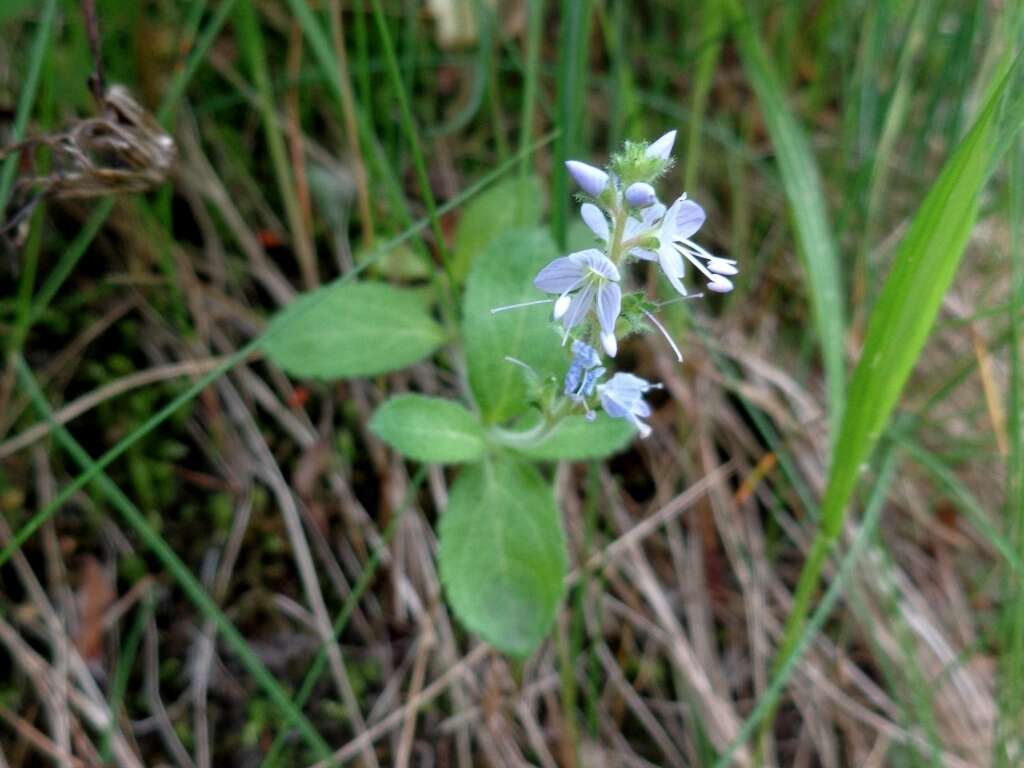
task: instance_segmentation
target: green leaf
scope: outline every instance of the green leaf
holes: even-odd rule
[[[444,340],[443,331],[413,292],[384,284],[367,283],[336,283],[301,296],[278,313],[270,324],[263,347],[271,360],[293,376],[328,379],[348,378],[375,375],[406,367],[432,354]]]
[[[527,177],[507,179],[483,193],[465,208],[456,230],[452,272],[460,282],[465,279],[475,258],[484,251],[495,238],[511,228],[535,227],[540,221],[543,204],[543,193],[539,179],[533,175]]]
[[[504,457],[463,469],[452,488],[448,505],[440,523],[439,571],[450,603],[461,622],[496,648],[521,657],[534,649],[549,633],[563,595],[566,570],[565,540],[551,488],[532,466]]]
[[[635,436],[636,431],[631,424],[623,419],[614,419],[600,412],[594,422],[587,421],[583,415],[572,415],[560,421],[548,435],[538,444],[525,447],[513,446],[523,455],[536,460],[578,460],[608,457],[625,449]]]
[[[492,308],[546,298],[533,285],[532,280],[540,269],[559,255],[549,235],[543,230],[510,230],[496,239],[475,261],[467,282],[464,304],[464,338],[470,386],[486,423],[496,423],[523,413],[528,406],[524,370],[504,359],[507,355],[524,362],[543,376],[560,373],[566,368],[567,358],[558,334],[551,321],[551,304],[543,304],[492,314]]]
[[[375,412],[370,422],[372,431],[403,455],[416,461],[440,463],[470,462],[480,459],[486,451],[484,431],[476,417],[461,405],[447,400],[414,394],[407,394],[390,399]]]

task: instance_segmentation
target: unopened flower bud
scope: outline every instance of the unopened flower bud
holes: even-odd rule
[[[607,173],[591,165],[579,161],[571,160],[566,162],[566,166],[571,176],[583,192],[595,198],[601,195],[607,186],[610,178]]]
[[[646,156],[666,160],[670,157],[676,136],[676,131],[674,130],[665,134],[649,145],[646,151]]]
[[[645,208],[657,202],[656,192],[650,184],[642,182],[638,182],[630,185],[626,190],[625,198],[628,205],[634,208]]]

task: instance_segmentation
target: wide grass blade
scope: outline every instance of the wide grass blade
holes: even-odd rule
[[[849,387],[849,398],[835,446],[833,461],[823,501],[820,524],[801,574],[776,661],[781,664],[790,654],[800,634],[825,561],[842,528],[848,504],[861,473],[886,425],[928,336],[944,296],[951,283],[977,217],[980,195],[1001,149],[1007,145],[1007,136],[1020,128],[1024,95],[1014,85],[1019,79],[1024,59],[1019,56],[988,100],[975,123],[948,161],[918,210],[895,255],[893,265],[869,319],[864,346]]]
[[[815,325],[821,346],[826,378],[828,415],[833,445],[844,407],[845,372],[843,351],[845,314],[838,252],[826,209],[826,200],[818,168],[808,140],[787,102],[782,84],[752,22],[741,11],[738,0],[730,0],[729,7],[734,27],[734,35],[747,75],[760,103],[762,115],[773,145],[797,240],[798,251],[802,261]]]

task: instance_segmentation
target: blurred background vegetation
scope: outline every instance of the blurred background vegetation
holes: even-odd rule
[[[693,0],[156,0],[95,0],[105,84],[120,84],[149,113],[133,136],[144,150],[129,173],[69,178],[62,150],[84,121],[113,115],[89,85],[96,63],[82,6],[70,0],[3,0],[0,10],[0,147],[48,135],[65,141],[8,155],[0,172],[4,243],[0,261],[0,754],[7,765],[305,765],[327,759],[369,766],[1018,765],[1024,761],[1024,488],[1020,345],[1024,158],[1018,138],[1023,8],[1014,0]],[[528,660],[506,659],[463,631],[447,614],[434,562],[434,526],[447,494],[446,472],[401,461],[366,429],[370,413],[388,394],[409,389],[460,398],[459,369],[446,354],[396,375],[334,384],[290,380],[260,357],[257,341],[271,314],[301,292],[355,272],[426,289],[443,262],[456,288],[475,254],[506,227],[543,220],[566,248],[583,241],[562,161],[601,162],[626,139],[651,139],[676,128],[678,159],[663,196],[687,192],[709,211],[704,245],[742,264],[735,293],[665,308],[687,360],[680,367],[657,338],[632,340],[621,353],[629,368],[667,385],[655,402],[654,436],[610,461],[553,467],[574,569],[554,637]],[[865,343],[911,375],[882,381],[859,361]],[[161,167],[161,129],[175,140],[174,168]],[[796,587],[809,548],[823,575]],[[797,644],[803,656],[790,668],[775,657]]]

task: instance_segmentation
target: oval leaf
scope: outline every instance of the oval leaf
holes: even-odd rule
[[[278,313],[270,324],[263,347],[271,360],[293,376],[328,379],[348,378],[375,375],[404,368],[430,355],[444,340],[444,333],[414,292],[381,283],[335,283],[301,296]]]
[[[440,522],[440,572],[450,604],[460,621],[496,648],[521,657],[534,649],[549,633],[563,595],[566,570],[565,540],[551,489],[532,466],[506,458],[465,468],[452,487],[447,508]]]
[[[486,448],[483,429],[475,416],[462,406],[450,401],[413,394],[394,397],[378,408],[370,422],[371,430],[407,458],[423,462],[454,463],[476,461],[484,455]]]
[[[473,262],[497,236],[510,229],[536,226],[540,220],[543,203],[543,193],[540,181],[535,175],[521,178],[512,178],[501,182],[481,194],[466,206],[457,226],[454,249],[453,273],[460,282],[464,280]]]
[[[504,358],[510,356],[526,363],[543,376],[565,369],[566,354],[559,344],[559,336],[550,320],[552,307],[549,303],[491,314],[493,308],[547,298],[531,282],[540,269],[559,255],[548,233],[542,230],[511,230],[496,238],[475,261],[467,282],[464,304],[464,339],[470,385],[485,421],[493,424],[523,413],[527,406],[524,371]]]
[[[630,423],[623,419],[614,419],[600,412],[594,422],[587,421],[583,415],[572,415],[559,422],[550,433],[537,444],[515,448],[524,455],[535,460],[580,460],[606,457],[618,453],[628,446],[637,432]]]

